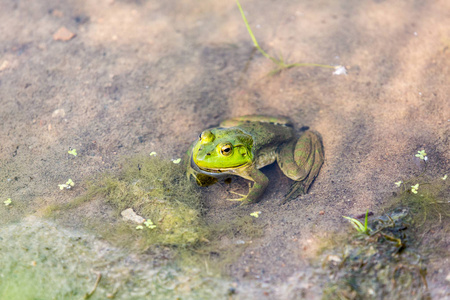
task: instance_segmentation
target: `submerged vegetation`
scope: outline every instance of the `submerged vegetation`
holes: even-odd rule
[[[345,216],[342,216],[345,218],[350,221],[350,222],[355,229],[360,233],[364,234],[369,235],[371,230],[368,226],[368,218],[369,210],[367,210],[365,216],[364,225],[358,220],[357,219]]]
[[[145,254],[140,259],[133,255],[100,240],[93,235],[77,233],[63,229],[54,223],[34,217],[28,217],[20,222],[4,226],[0,234],[0,272],[0,299],[22,300],[35,299],[125,299],[130,300],[153,299],[223,299],[232,285],[230,281],[219,278],[205,272],[198,268],[173,265],[156,266],[152,255]]]
[[[7,226],[0,234],[0,241],[8,240],[0,245],[0,279],[0,299],[21,299],[16,295],[24,295],[24,299],[33,298],[96,299],[141,299],[145,298],[160,299],[226,299],[236,291],[233,283],[219,275],[238,258],[255,237],[261,236],[264,216],[260,211],[236,210],[236,219],[212,224],[205,219],[202,195],[196,185],[187,180],[184,165],[153,154],[128,158],[121,163],[117,173],[106,174],[85,184],[77,183],[75,191],[87,185],[85,193],[67,203],[47,206],[47,216],[57,216],[55,223],[32,217]],[[426,161],[424,155],[421,161],[425,168],[420,174],[398,184],[401,189],[391,200],[385,214],[371,218],[367,210],[363,222],[356,218],[346,217],[359,232],[353,231],[345,237],[335,237],[319,255],[326,278],[323,282],[323,299],[379,299],[388,298],[411,299],[429,299],[426,264],[438,255],[446,255],[446,240],[440,238],[448,234],[450,217],[449,190],[447,176],[426,176]],[[88,235],[64,229],[57,225],[71,219],[76,220],[75,225]],[[3,201],[4,211],[23,210],[19,201]],[[136,214],[135,222],[123,219],[122,214],[126,209]]]
[[[87,193],[82,197],[86,200],[100,197],[113,207],[117,215],[127,208],[131,208],[146,220],[153,220],[153,226],[145,224],[147,228],[151,227],[155,230],[145,230],[139,233],[145,235],[146,245],[155,244],[173,246],[187,246],[194,245],[208,238],[208,234],[201,216],[201,195],[197,189],[186,180],[184,173],[183,166],[155,157],[136,157],[123,164],[122,171],[117,175],[106,175],[99,181],[91,183]],[[135,223],[129,227],[135,229]]]
[[[448,197],[450,187],[447,181],[447,173],[439,177],[427,175],[429,165],[427,153],[423,150],[419,150],[414,156],[420,159],[421,172],[408,180],[400,180],[394,184],[401,189],[391,205],[396,206],[405,206],[409,208],[414,216],[414,222],[417,227],[430,227],[441,226],[446,219],[450,218],[450,204]]]
[[[346,217],[361,234],[346,236],[332,245],[328,245],[321,255],[323,259],[323,267],[327,272],[330,279],[324,290],[323,299],[381,299],[385,298],[412,299],[430,299],[426,277],[427,271],[426,264],[431,260],[448,256],[446,240],[440,237],[448,235],[450,219],[450,203],[448,199],[449,186],[446,181],[446,176],[438,177],[426,175],[428,159],[424,150],[420,150],[415,156],[421,160],[423,168],[419,175],[413,176],[411,180],[394,182],[397,187],[402,187],[400,192],[390,201],[387,213],[368,222],[368,212],[366,212],[364,225],[357,219]],[[431,231],[435,234],[428,235]]]
[[[184,166],[171,160],[152,155],[128,158],[121,165],[121,170],[116,174],[104,174],[100,179],[89,182],[86,193],[70,202],[62,205],[55,205],[47,207],[47,215],[63,215],[69,213],[72,209],[77,208],[93,201],[99,201],[112,210],[112,218],[104,220],[97,220],[86,217],[85,224],[94,232],[116,245],[120,245],[142,251],[150,250],[156,247],[166,247],[171,254],[186,261],[205,265],[205,261],[212,259],[219,269],[227,265],[245,249],[246,243],[224,245],[222,239],[230,239],[249,240],[262,234],[262,228],[254,218],[245,214],[239,215],[233,220],[221,223],[209,224],[203,217],[202,197],[198,188],[187,179]],[[136,223],[122,219],[121,213],[131,209],[142,222]]]
[[[0,299],[198,299],[225,299],[229,290],[233,288],[232,282],[220,276],[224,268],[238,257],[254,237],[261,235],[262,229],[251,216],[243,215],[225,223],[209,224],[203,218],[202,197],[196,186],[187,180],[184,167],[169,160],[153,156],[140,156],[126,159],[117,174],[108,174],[90,182],[84,194],[68,203],[48,206],[46,212],[48,217],[55,217],[56,223],[31,216],[4,227],[0,235],[0,241],[9,241],[0,245]],[[141,229],[136,229],[136,223],[122,219],[121,214],[125,209],[132,209],[142,217]],[[70,219],[76,219],[75,227],[82,225],[82,232],[63,229],[59,224],[63,221],[66,228]],[[136,250],[141,253],[137,257]]]
[[[398,208],[372,221],[369,226],[374,229],[370,236],[364,235],[349,236],[324,252],[325,257],[322,266],[328,271],[330,279],[324,290],[323,299],[329,299],[426,299],[428,295],[426,276],[426,262],[417,249],[417,245],[414,241],[413,233],[409,228],[411,220],[410,211],[406,208]]]
[[[278,59],[266,53],[260,46],[256,39],[246,18],[243,10],[238,0],[235,1],[238,7],[244,22],[254,45],[261,54],[265,57],[269,59],[277,65],[276,69],[270,72],[270,75],[274,75],[286,69],[289,69],[295,67],[309,66],[312,67],[318,67],[338,70],[344,68],[341,66],[337,66],[337,67],[329,65],[320,64],[312,63],[286,63],[281,55]],[[339,75],[343,73],[335,73]]]

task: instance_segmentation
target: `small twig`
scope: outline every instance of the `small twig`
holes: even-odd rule
[[[83,299],[85,300],[90,298],[95,292],[101,279],[102,275],[101,273],[97,273],[97,278],[94,285],[93,289],[88,293],[86,293]]]
[[[397,244],[396,246],[400,248],[401,246],[402,248],[403,244],[401,240],[389,235],[382,232],[379,233],[388,240],[391,241],[396,242]]]

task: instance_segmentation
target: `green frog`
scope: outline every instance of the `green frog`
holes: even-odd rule
[[[244,203],[255,203],[259,200],[268,185],[268,179],[259,169],[276,161],[284,174],[295,182],[281,203],[294,199],[300,195],[305,194],[318,174],[324,161],[323,147],[319,136],[310,130],[306,131],[297,139],[292,125],[288,118],[250,115],[229,119],[221,122],[219,127],[206,130],[201,133],[199,138],[188,152],[187,169],[187,177],[194,176],[201,187],[216,182],[218,177],[233,175],[240,176],[250,181],[248,194],[244,195],[233,192],[241,197],[234,199],[227,199]]]

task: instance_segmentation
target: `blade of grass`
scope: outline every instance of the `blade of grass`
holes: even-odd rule
[[[348,219],[358,232],[364,232],[364,226],[360,221],[350,217],[342,216],[346,219]]]
[[[276,63],[277,63],[277,60],[265,52],[259,45],[252,31],[246,18],[243,10],[238,0],[236,0],[236,2],[241,14],[247,29],[250,35],[255,46],[266,58],[270,59]]]

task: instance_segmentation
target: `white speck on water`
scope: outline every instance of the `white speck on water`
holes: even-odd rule
[[[261,28],[260,24],[257,24],[256,27],[257,29]]]
[[[57,109],[52,112],[52,117],[55,118],[61,117],[61,118],[65,117],[66,114],[64,109]]]
[[[418,36],[418,33],[416,32],[414,32],[414,36]]]
[[[420,95],[418,96],[422,96],[422,93],[421,92],[417,93]]]
[[[336,66],[335,68],[335,72],[334,70],[333,75],[347,75],[347,71],[345,67],[343,66]]]

